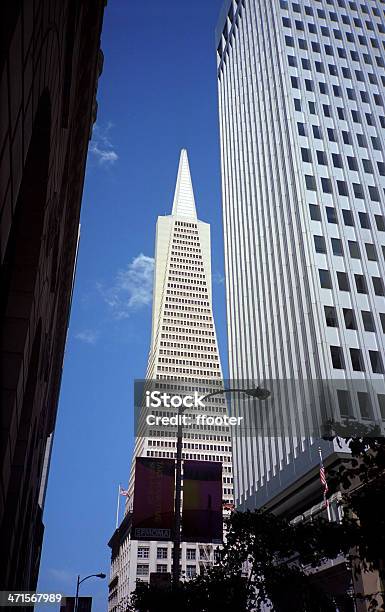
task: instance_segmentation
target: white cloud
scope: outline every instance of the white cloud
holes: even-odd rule
[[[114,125],[109,121],[106,126],[102,128],[99,124],[95,124],[93,128],[92,139],[89,144],[89,153],[95,157],[99,165],[112,165],[118,160],[118,156],[110,139],[109,133]]]
[[[212,274],[212,279],[213,283],[219,284],[223,284],[225,282],[225,278],[221,273],[217,271]]]
[[[94,345],[95,345],[97,341],[99,336],[99,332],[94,330],[89,329],[85,329],[75,334],[75,338],[87,344]]]
[[[119,319],[128,318],[131,311],[150,304],[152,300],[153,277],[154,265],[154,259],[141,253],[136,257],[123,269],[118,270],[114,283],[111,287],[107,288],[98,282],[97,288],[101,295],[112,311],[114,318]]]

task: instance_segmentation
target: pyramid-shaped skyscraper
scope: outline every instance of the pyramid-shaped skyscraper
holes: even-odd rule
[[[187,153],[184,148],[181,152],[171,215],[157,217],[151,343],[146,377],[146,381],[171,381],[182,384],[202,381],[212,388],[220,388],[223,380],[212,309],[210,225],[198,220]],[[172,573],[172,541],[143,541],[130,539],[130,518],[133,504],[136,457],[152,457],[174,459],[176,454],[176,436],[155,428],[136,438],[129,483],[125,517],[111,539],[112,556],[109,609],[114,612],[136,587],[137,580],[148,581],[151,573]],[[216,427],[209,430],[202,428],[183,430],[183,459],[220,462],[222,466],[222,499],[230,505],[233,501],[231,434],[227,427]],[[215,562],[218,543],[181,542],[181,575],[188,579]],[[207,409],[209,413],[217,415],[226,412],[225,397],[220,395],[211,399]]]

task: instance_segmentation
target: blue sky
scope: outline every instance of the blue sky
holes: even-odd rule
[[[77,573],[85,575],[102,571],[109,575],[109,551],[106,543],[114,530],[118,482],[127,485],[133,442],[133,380],[145,375],[150,335],[152,262],[157,215],[170,214],[180,149],[187,147],[199,218],[211,223],[214,287],[214,311],[224,369],[227,370],[222,225],[214,31],[222,0],[170,0],[163,2],[156,0],[109,0],[105,13],[102,44],[105,56],[104,70],[99,82],[98,96],[99,110],[88,160],[82,208],[81,238],[75,288],[44,519],[46,528],[38,589],[74,594]],[[95,579],[83,584],[82,594],[94,596],[94,612],[106,610],[107,582]]]

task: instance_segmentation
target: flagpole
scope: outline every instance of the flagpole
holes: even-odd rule
[[[327,510],[328,521],[331,522],[331,517],[330,506],[327,497],[327,492],[328,488],[326,483],[326,485],[324,485],[323,494],[324,504]],[[320,461],[320,470],[322,467],[324,471],[323,459],[321,447],[318,448],[318,449]]]
[[[119,524],[119,519],[120,501],[120,492],[121,486],[119,482],[118,489],[117,505],[116,518],[116,529],[118,528]]]

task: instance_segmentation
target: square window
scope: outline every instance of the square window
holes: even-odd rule
[[[187,565],[186,568],[186,577],[189,578],[193,578],[196,574],[197,573],[195,565]]]
[[[371,161],[368,159],[362,159],[364,170],[367,173],[373,174],[373,167]]]
[[[369,355],[372,369],[373,373],[382,374],[384,373],[382,357],[380,352],[379,351],[369,350]]]
[[[357,329],[355,317],[354,312],[352,309],[347,308],[343,308],[343,313],[345,325],[346,329],[354,330]]]
[[[357,138],[357,141],[360,147],[367,148],[367,142],[365,136],[362,134],[358,133],[356,134]]]
[[[370,243],[365,243],[365,247],[368,260],[373,261],[377,261],[377,253],[374,244]]]
[[[321,217],[320,208],[318,205],[310,204],[309,203],[309,207],[310,215],[311,219],[317,221],[321,221]]]
[[[346,131],[341,131],[341,132],[343,139],[344,144],[352,144],[352,141],[350,133]]]
[[[341,155],[333,153],[332,156],[333,161],[333,165],[336,167],[341,168],[343,167]]]
[[[337,315],[335,307],[331,306],[324,306],[325,317],[326,321],[326,325],[330,327],[338,327],[338,322]]]
[[[339,346],[330,346],[330,350],[333,368],[338,369],[345,369],[344,363],[343,352],[341,347]]]
[[[313,81],[312,81],[309,79],[305,79],[305,87],[306,91],[314,91]]]
[[[371,332],[375,332],[375,328],[373,316],[371,311],[367,311],[363,310],[361,313],[363,324],[365,331]]]
[[[297,124],[298,132],[300,136],[306,136],[305,124],[298,122]]]
[[[337,390],[337,396],[339,409],[341,417],[349,417],[353,416],[352,403],[351,405],[350,393],[346,390]]]
[[[357,396],[360,412],[361,418],[368,419],[372,418],[372,412],[370,398],[369,394],[365,392],[357,392]]]
[[[314,239],[315,249],[317,253],[327,253],[325,240],[323,236],[315,235],[314,234]]]
[[[372,277],[373,286],[375,294],[378,296],[384,296],[385,294],[383,281],[381,277]]]
[[[309,109],[309,113],[312,114],[316,114],[315,105],[315,103],[313,101],[309,101],[308,103]]]
[[[357,292],[363,294],[368,294],[366,282],[364,276],[360,274],[356,274],[354,275],[356,286]]]
[[[327,132],[329,141],[334,142],[336,142],[336,138],[335,131],[331,128],[327,128]]]
[[[325,207],[327,218],[328,222],[330,223],[337,224],[337,220],[336,213],[335,209],[332,207]]]
[[[138,547],[137,557],[139,558],[143,558],[148,559],[149,557],[149,547]]]
[[[337,279],[339,288],[341,291],[345,291],[349,292],[350,290],[350,286],[348,276],[346,272],[337,272]]]
[[[327,90],[328,91],[326,83],[319,81],[318,86],[319,84],[319,90],[321,94],[327,94]],[[329,116],[331,115],[326,115]]]
[[[346,67],[342,67],[342,73],[344,78],[347,79],[351,79],[351,73],[350,69]]]
[[[294,106],[296,111],[301,111],[301,103],[300,99],[296,98],[294,98]]]
[[[383,420],[385,420],[385,394],[378,394],[377,397],[379,405],[380,413],[382,421]]]
[[[314,138],[318,139],[322,139],[322,136],[321,131],[319,126],[315,125],[312,126],[313,134]]]
[[[348,245],[350,256],[355,259],[361,259],[361,256],[358,242],[354,241],[348,241]]]
[[[186,551],[186,559],[189,560],[195,560],[196,558],[196,550],[194,549],[189,549],[189,547]]]
[[[353,215],[351,210],[343,209],[342,212],[345,226],[354,226],[354,222]]]
[[[330,274],[329,270],[325,269],[319,269],[319,275],[321,288],[330,289],[332,288],[332,283]]]
[[[147,564],[137,564],[137,575],[140,576],[148,576],[149,574],[149,565]]]
[[[383,333],[385,333],[385,313],[380,312],[379,314],[380,318],[381,325]]]
[[[346,182],[341,180],[337,180],[338,194],[344,196],[348,196],[348,189],[347,184]]]
[[[375,220],[378,232],[379,231],[385,231],[385,221],[383,216],[381,215],[374,215]]]
[[[358,183],[352,183],[355,198],[362,199],[364,199],[364,194],[362,185]]]
[[[361,227],[364,229],[370,229],[370,223],[368,214],[364,212],[359,212],[358,214],[360,222]]]
[[[158,547],[157,550],[157,559],[167,559],[168,557],[168,548],[166,547]]]
[[[293,67],[297,67],[297,61],[295,56],[293,55],[288,55],[288,60],[289,66]]]
[[[312,161],[311,154],[310,150],[306,148],[301,148],[301,151],[302,161],[309,163]]]
[[[335,238],[331,238],[332,250],[334,255],[339,256],[343,256],[343,250],[342,241],[339,239]]]
[[[327,160],[324,151],[317,150],[316,152],[317,156],[317,160],[318,164],[323,165],[327,165]]]
[[[385,166],[384,162],[377,162],[378,169],[379,173],[381,176],[385,176]],[[385,123],[384,126],[385,128]]]
[[[157,563],[156,568],[157,573],[167,573],[167,564],[158,564]]]
[[[379,202],[380,200],[379,192],[377,187],[375,186],[369,186],[369,192],[371,200]]]
[[[299,80],[297,77],[293,76],[292,76],[290,77],[291,81],[291,86],[294,88],[298,89],[299,87]]]
[[[327,117],[331,117],[331,113],[330,106],[325,104],[323,106],[323,111],[325,116]]]
[[[316,191],[316,184],[315,177],[312,175],[305,175],[306,188],[309,190]]]
[[[354,171],[358,171],[358,166],[357,161],[355,157],[347,156],[348,165],[350,170]]]
[[[324,193],[332,193],[332,183],[330,179],[323,177],[321,177],[321,181],[322,189]]]
[[[350,353],[352,367],[354,371],[364,371],[364,366],[362,358],[362,354],[360,349],[352,348],[349,349]]]

